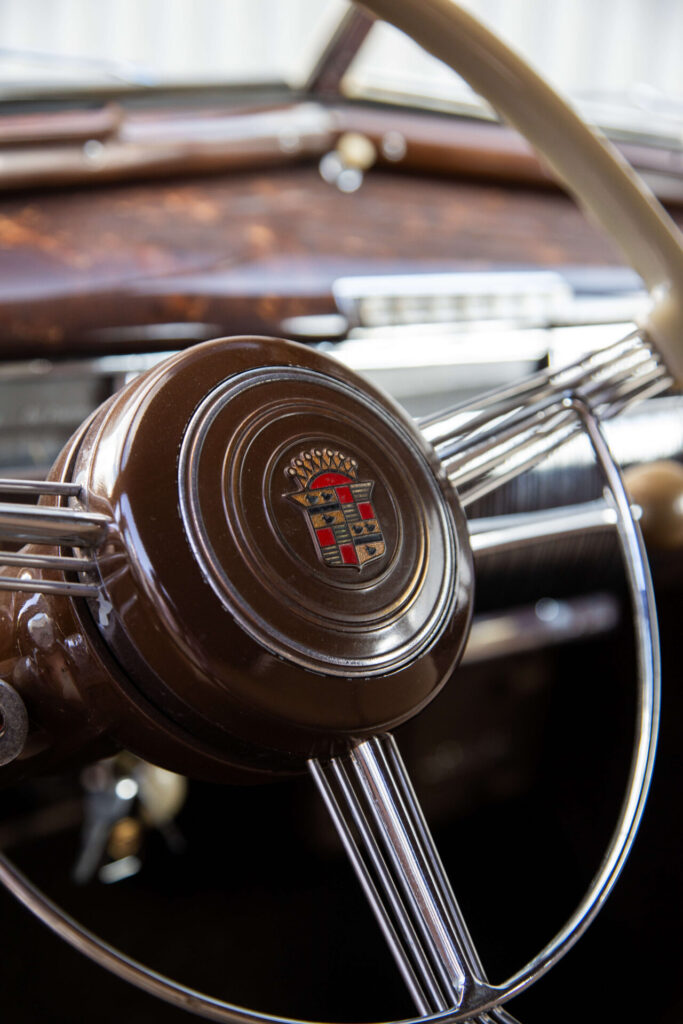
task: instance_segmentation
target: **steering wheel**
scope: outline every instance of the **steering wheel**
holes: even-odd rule
[[[90,754],[104,738],[175,771],[213,780],[257,779],[309,771],[319,789],[422,1020],[511,1021],[502,1004],[542,976],[576,941],[603,904],[629,852],[646,798],[655,751],[659,690],[654,600],[641,538],[599,422],[637,398],[658,393],[683,376],[683,256],[679,232],[630,169],[514,54],[450,0],[374,0],[366,5],[451,65],[532,141],[588,211],[604,225],[645,280],[654,300],[648,318],[632,336],[560,372],[547,372],[415,425],[386,395],[317,351],[276,339],[227,338],[194,347],[156,366],[106,402],[74,436],[43,483],[1,480],[0,489],[19,498],[0,509],[1,536],[26,545],[18,554],[4,554],[2,621],[12,680],[0,683],[0,752],[6,781]],[[472,546],[463,509],[473,501],[534,464],[581,429],[586,432],[603,474],[622,548],[635,618],[639,694],[634,752],[626,794],[607,852],[589,890],[566,925],[531,962],[502,984],[490,983],[457,904],[390,730],[423,709],[449,678],[466,641],[472,606]],[[285,1019],[237,1007],[186,988],[125,957],[65,916],[3,857],[0,880],[59,935],[120,976],[209,1020],[281,1024]],[[41,496],[37,506],[20,504],[22,492]]]

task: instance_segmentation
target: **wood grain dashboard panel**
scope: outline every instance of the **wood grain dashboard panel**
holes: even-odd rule
[[[564,194],[547,190],[486,184],[373,168],[358,192],[347,196],[322,180],[314,164],[203,177],[24,192],[0,199],[0,354],[2,358],[175,347],[204,337],[245,332],[279,334],[284,317],[335,311],[331,285],[341,274],[506,267],[621,264],[619,255]],[[175,341],[169,346],[169,330],[150,331],[149,326],[173,327]]]

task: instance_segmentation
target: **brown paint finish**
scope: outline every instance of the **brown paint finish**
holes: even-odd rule
[[[53,96],[51,109],[34,112],[30,102],[0,116],[1,191],[15,191],[27,188],[100,184],[146,178],[215,174],[245,168],[255,171],[323,156],[345,132],[365,134],[375,143],[380,163],[414,173],[441,174],[560,188],[529,144],[515,130],[498,123],[407,106],[344,100],[339,94],[340,81],[348,63],[371,23],[369,15],[358,8],[351,8],[307,83],[304,98],[292,100],[291,93],[271,89],[268,97],[255,95],[229,106],[219,93],[176,96],[165,93],[163,105],[134,106],[92,97],[96,105],[71,106],[75,101]],[[659,197],[681,203],[677,180],[683,168],[681,155],[664,146],[613,140],[622,155],[643,174],[653,173]],[[387,132],[401,138],[401,155],[383,146]],[[83,147],[86,141],[102,142],[100,147]]]
[[[49,769],[75,757],[123,747],[183,774],[222,780],[258,780],[302,770],[308,757],[328,755],[354,740],[394,726],[416,714],[443,686],[464,646],[471,614],[472,566],[464,514],[432,451],[409,419],[388,398],[338,363],[308,348],[275,339],[245,337],[211,341],[168,359],[109,399],[79,431],[58,461],[52,476],[80,483],[82,505],[111,518],[107,540],[93,553],[102,583],[102,599],[87,602],[63,597],[4,598],[4,656],[12,680],[26,700],[33,726],[27,755],[0,779]],[[292,478],[288,471],[304,449],[318,452],[327,441],[354,453],[356,466],[374,485],[372,516],[382,522],[385,555],[363,568],[322,564],[316,557],[306,525],[290,497]]]
[[[202,93],[195,103],[189,95],[176,108],[168,93],[164,93],[165,105],[157,106],[154,100],[142,110],[115,104],[73,106],[73,97],[66,103],[53,93],[48,109],[37,114],[29,100],[26,113],[21,106],[10,114],[0,112],[0,146],[3,158],[0,167],[0,191],[42,187],[102,184],[109,182],[183,174],[205,174],[247,167],[251,169],[297,162],[325,152],[334,142],[335,123],[331,114],[320,104],[282,102],[282,89],[267,98],[253,95],[248,106],[225,106],[224,98],[218,99],[219,110],[214,107],[219,90],[212,97]]]
[[[57,191],[6,197],[0,202],[0,356],[10,357],[170,347],[168,341],[144,338],[143,325],[188,323],[188,337],[197,339],[196,322],[204,323],[207,337],[228,333],[278,333],[284,317],[335,311],[330,287],[339,274],[465,267],[621,263],[613,248],[563,195],[396,174],[379,169],[371,170],[358,194],[344,196],[321,179],[315,167],[302,167],[177,182],[114,185],[100,189]],[[139,341],[134,331],[117,339],[116,328],[141,328]]]
[[[21,695],[29,716],[29,733],[24,750],[15,761],[3,767],[0,773],[0,784],[6,784],[26,778],[61,770],[69,765],[104,756],[117,749],[109,731],[120,715],[110,699],[110,677],[89,637],[89,627],[81,617],[83,605],[50,595],[2,591],[0,595],[0,673]],[[62,452],[52,471],[52,479],[61,479],[68,471],[82,434],[82,427]],[[21,569],[5,566],[3,574],[9,576],[28,575],[35,579],[64,579],[63,574],[55,571]],[[58,548],[29,548],[42,554],[59,554]],[[45,496],[40,504],[56,505],[60,499]]]
[[[441,687],[464,642],[470,611],[471,566],[464,521],[451,489],[441,480],[436,462],[420,436],[394,404],[340,365],[304,347],[264,338],[234,338],[194,347],[135,381],[96,418],[85,437],[74,473],[83,484],[89,509],[105,512],[116,524],[110,541],[98,558],[110,613],[99,621],[101,635],[141,695],[166,719],[224,756],[228,764],[266,773],[301,768],[307,757],[328,752],[338,744],[396,724],[417,711]],[[323,435],[333,428],[392,491],[386,499],[403,503],[387,560],[376,573],[351,577],[315,567],[305,557],[311,540],[283,493],[289,488],[285,470],[297,449],[307,444],[315,423]],[[189,522],[183,506],[184,451],[197,448],[197,505]],[[429,537],[421,556],[412,537],[421,521]],[[202,401],[215,416],[203,435]],[[273,523],[262,507],[274,498],[279,503]],[[196,533],[201,527],[211,548],[207,561]],[[222,380],[235,391],[222,403]],[[443,576],[448,563],[457,565],[457,576]]]
[[[555,190],[562,187],[546,167],[529,142],[515,129],[499,122],[457,116],[412,108],[399,109],[364,103],[340,105],[333,106],[338,127],[342,130],[363,133],[375,143],[381,164],[413,173],[444,174],[455,177],[547,188]],[[644,176],[650,173],[657,176],[655,192],[661,198],[668,199],[665,179],[670,179],[675,203],[680,206],[681,194],[677,184],[683,170],[683,154],[661,145],[611,139],[612,145]],[[383,143],[387,133],[398,133],[405,142],[405,153],[397,160],[384,152]]]
[[[520,133],[502,124],[417,111],[386,111],[376,106],[359,105],[354,107],[340,107],[335,110],[339,126],[345,130],[364,133],[376,145],[379,162],[411,173],[446,174],[466,178],[557,189],[558,185],[551,173],[546,171],[532,147]],[[397,161],[385,152],[384,141],[390,132],[397,133],[404,140],[405,152]]]
[[[107,103],[100,106],[69,109],[54,109],[49,112],[42,111],[38,113],[0,113],[0,146],[4,149],[20,144],[24,146],[31,144],[43,146],[54,142],[65,141],[82,143],[91,140],[102,140],[116,133],[124,120],[124,110],[116,103]]]

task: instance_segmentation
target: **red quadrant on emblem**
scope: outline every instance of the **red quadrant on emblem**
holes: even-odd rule
[[[358,505],[358,510],[360,515],[363,520],[374,519],[375,515],[373,507],[371,503],[367,502],[359,502]]]
[[[353,502],[353,496],[351,491],[349,487],[345,487],[337,487],[336,491],[339,503],[345,504]]]
[[[339,547],[343,563],[348,564],[357,564],[358,560],[354,545],[350,544],[344,544]]]
[[[318,541],[321,547],[326,547],[335,544],[335,537],[332,529],[328,528],[324,528],[316,531]]]

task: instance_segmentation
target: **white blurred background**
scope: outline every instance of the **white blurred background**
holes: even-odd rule
[[[5,96],[38,88],[181,84],[283,80],[295,86],[302,83],[327,35],[348,6],[345,0],[0,0],[0,89]],[[672,146],[683,147],[683,0],[467,0],[467,5],[486,20],[592,117],[604,126],[644,136],[665,137]],[[374,27],[344,83],[348,93],[486,113],[460,79],[394,30],[385,25]]]

